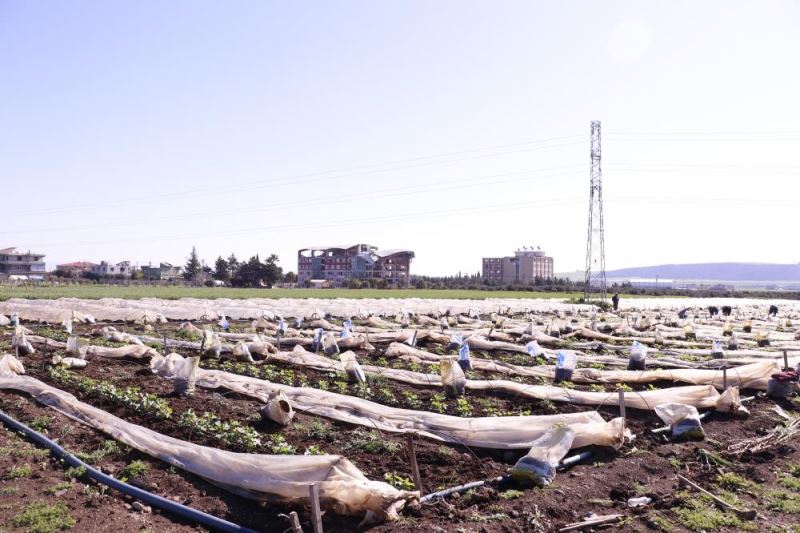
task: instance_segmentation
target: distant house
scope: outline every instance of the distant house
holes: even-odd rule
[[[130,261],[125,261],[115,264],[111,264],[106,261],[101,261],[100,264],[94,265],[91,269],[91,273],[99,276],[106,277],[118,276],[123,277],[131,277],[136,269],[136,267],[132,265]]]
[[[181,277],[181,267],[175,266],[169,263],[161,262],[157,268],[150,265],[141,267],[143,279],[152,280],[174,280]]]
[[[29,252],[21,252],[12,246],[11,248],[0,249],[0,275],[43,275],[45,272],[44,254]]]
[[[69,274],[74,277],[78,277],[91,271],[97,265],[93,263],[85,261],[78,261],[57,265],[56,269],[66,274]]]

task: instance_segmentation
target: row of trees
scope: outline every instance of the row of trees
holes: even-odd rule
[[[190,255],[187,259],[183,275],[185,280],[192,282],[207,282],[211,280],[215,280],[238,287],[271,287],[278,282],[296,282],[296,275],[290,271],[285,276],[282,269],[278,264],[278,255],[270,254],[265,260],[261,260],[258,253],[245,261],[239,261],[233,253],[227,259],[220,256],[216,259],[213,268],[207,265],[200,259],[194,246]]]

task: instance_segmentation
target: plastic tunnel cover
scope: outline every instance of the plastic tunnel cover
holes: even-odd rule
[[[0,389],[13,389],[27,393],[40,402],[75,420],[108,434],[120,442],[158,459],[197,475],[225,489],[244,497],[265,501],[274,500],[301,502],[307,500],[309,483],[319,484],[321,504],[339,514],[356,515],[369,512],[385,520],[397,520],[399,512],[405,505],[419,499],[419,493],[399,490],[384,482],[370,480],[346,458],[336,455],[295,456],[236,453],[199,445],[173,438],[125,421],[102,410],[81,402],[72,395],[48,385],[32,377],[21,375],[24,371],[22,364],[11,355],[4,355],[0,360]]]
[[[553,415],[486,417],[466,418],[429,412],[391,407],[359,398],[306,387],[290,387],[251,377],[215,370],[196,368],[196,385],[210,389],[223,388],[266,402],[282,390],[296,410],[339,421],[397,433],[414,433],[427,438],[469,446],[500,449],[530,448],[533,442],[548,430],[559,424],[570,426],[576,432],[575,448],[591,445],[618,447],[622,445],[622,418],[617,418],[607,422],[595,411]],[[164,364],[152,363],[151,368],[164,378],[173,378]],[[182,358],[177,354],[170,354],[170,358]]]

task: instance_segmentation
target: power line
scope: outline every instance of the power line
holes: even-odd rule
[[[140,226],[176,220],[186,220],[265,212],[321,205],[333,205],[343,203],[350,203],[356,200],[365,200],[450,190],[469,187],[493,185],[536,180],[573,175],[578,172],[561,172],[537,175],[537,172],[578,167],[582,165],[566,165],[560,167],[504,173],[442,181],[414,186],[393,188],[360,193],[356,192],[318,199],[283,202],[251,208],[238,208],[233,212],[229,209],[177,215],[104,223],[102,228]],[[87,224],[85,225],[52,227],[46,228],[0,231],[0,235],[5,234],[28,234],[96,229],[98,224]],[[491,181],[491,178],[503,178],[507,178]]]
[[[535,202],[529,201],[488,206],[471,206],[431,212],[409,213],[384,217],[360,218],[338,221],[328,221],[321,223],[268,226],[218,232],[203,233],[202,237],[215,236],[247,235],[255,232],[285,230],[327,228],[354,225],[362,225],[375,222],[387,222],[409,220],[420,220],[447,217],[455,215],[505,211],[572,204],[581,202],[585,200],[579,196]],[[40,243],[30,245],[37,248],[68,246],[81,246],[111,244],[128,244],[146,242],[157,242],[187,239],[196,239],[198,235],[197,231],[187,234],[168,236],[150,236],[139,239],[73,242],[69,243]]]
[[[456,158],[444,159],[400,166],[395,163],[411,162],[452,155],[472,153],[488,150],[492,148],[476,149],[440,155],[418,157],[386,163],[359,166],[348,169],[321,171],[311,173],[269,178],[236,184],[229,182],[221,186],[168,193],[157,194],[139,198],[105,201],[101,203],[93,203],[7,213],[7,215],[17,217],[90,210],[116,208],[144,204],[150,204],[160,201],[178,199],[182,200],[226,194],[233,194],[265,188],[292,186],[325,180],[346,178],[435,165],[536,151],[579,144],[578,141],[553,144],[545,144],[553,140],[566,139],[571,137],[557,137],[552,139],[507,145],[501,145],[499,148],[533,145],[528,148]],[[384,168],[351,172],[353,170],[385,165],[395,165]],[[329,176],[337,173],[346,173],[341,175]]]

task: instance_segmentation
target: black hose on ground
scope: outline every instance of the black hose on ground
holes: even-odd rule
[[[500,477],[489,480],[477,481],[461,485],[433,493],[424,496],[420,499],[420,503],[425,503],[439,498],[443,498],[451,494],[465,492],[469,490],[482,487],[488,483],[494,483],[502,481],[505,477]],[[557,470],[561,471],[565,470],[575,464],[587,459],[593,455],[591,449],[562,460],[557,466]]]
[[[0,421],[13,430],[18,432],[38,445],[48,449],[56,456],[62,459],[72,467],[85,468],[87,477],[139,500],[147,504],[217,531],[243,533],[256,533],[255,531],[194,509],[130,485],[103,473],[82,461],[51,440],[0,411]]]

